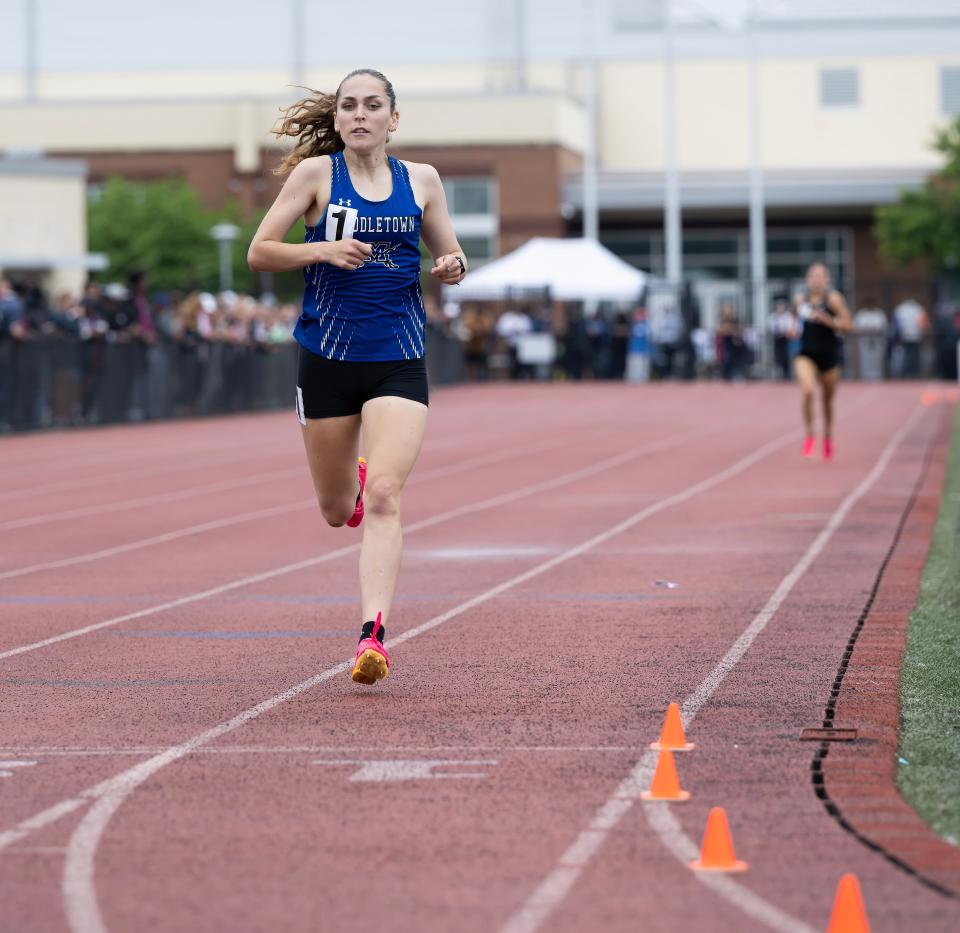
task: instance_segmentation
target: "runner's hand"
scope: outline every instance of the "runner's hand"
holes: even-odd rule
[[[445,284],[456,284],[460,282],[464,275],[464,270],[459,261],[456,254],[441,255],[435,260],[435,264],[431,270],[431,274]]]
[[[322,249],[319,261],[346,270],[354,270],[359,268],[370,255],[372,251],[370,244],[350,238],[329,242],[325,241],[318,244]]]

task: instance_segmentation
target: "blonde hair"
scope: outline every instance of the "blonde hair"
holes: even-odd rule
[[[287,174],[298,164],[306,158],[342,151],[346,146],[334,126],[335,112],[343,83],[352,77],[363,74],[371,75],[382,83],[390,102],[391,114],[396,110],[396,96],[391,82],[381,73],[372,69],[362,68],[351,72],[342,79],[335,93],[326,93],[309,88],[303,88],[310,92],[308,96],[281,110],[282,115],[272,131],[279,137],[290,136],[297,140],[293,148],[274,171],[278,176]]]

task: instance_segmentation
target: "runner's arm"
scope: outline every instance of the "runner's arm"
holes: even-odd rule
[[[445,284],[458,284],[465,277],[468,267],[467,260],[457,239],[449,213],[440,177],[434,167],[426,164],[418,166],[418,179],[425,196],[421,229],[421,236],[435,263],[430,273]]]

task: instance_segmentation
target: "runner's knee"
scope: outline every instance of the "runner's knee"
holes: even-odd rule
[[[400,491],[399,484],[387,477],[378,477],[368,481],[365,493],[365,509],[368,514],[383,516],[392,516],[399,513]]]
[[[342,527],[348,519],[352,517],[354,509],[354,503],[330,497],[318,497],[318,503],[324,519],[331,527]]]

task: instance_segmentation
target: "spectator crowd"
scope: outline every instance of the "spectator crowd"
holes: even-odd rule
[[[0,277],[0,429],[166,417],[170,415],[243,410],[284,404],[296,372],[292,333],[300,309],[295,305],[231,292],[151,293],[146,275],[137,273],[126,284],[89,282],[81,295],[61,294],[51,301],[38,288],[17,286]],[[434,382],[498,379],[604,379],[636,381],[704,378],[732,381],[769,376],[792,379],[792,361],[799,348],[801,326],[796,302],[781,294],[774,299],[765,333],[750,325],[732,301],[720,302],[711,327],[702,326],[700,310],[689,287],[677,302],[669,295],[649,293],[634,307],[564,305],[543,296],[507,303],[473,302],[440,306],[430,293],[425,294],[428,328],[428,362]],[[943,301],[931,311],[912,298],[887,309],[866,298],[853,313],[854,332],[845,339],[845,374],[859,379],[957,377],[957,343],[960,338],[960,306]]]
[[[231,292],[175,294],[150,293],[145,274],[134,274],[126,284],[89,282],[81,295],[62,294],[51,300],[35,287],[16,287],[0,278],[0,429],[129,420],[258,407],[258,395],[269,380],[274,350],[291,345],[297,306]]]

